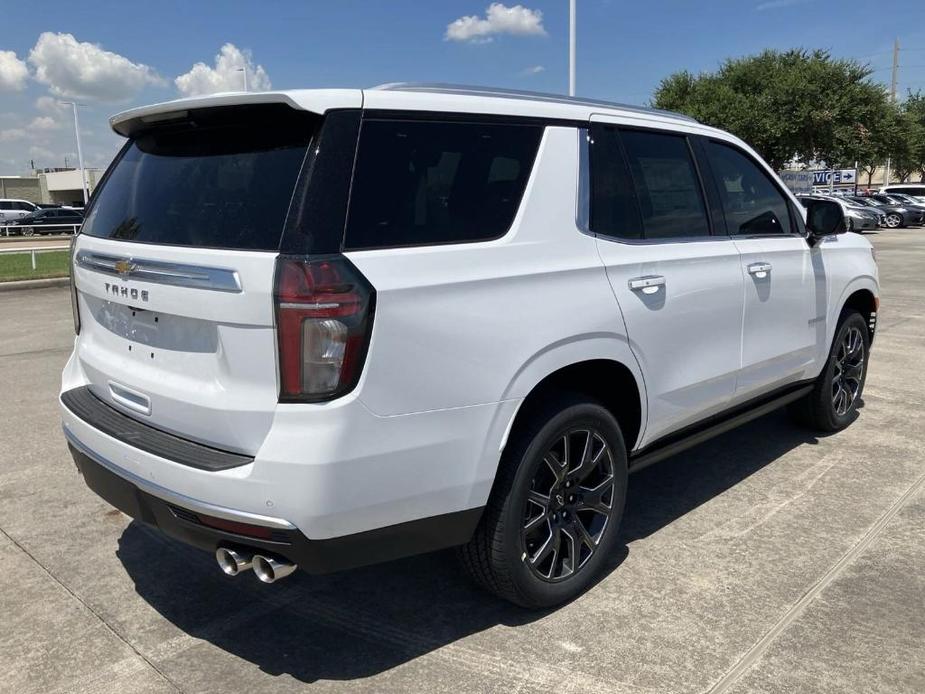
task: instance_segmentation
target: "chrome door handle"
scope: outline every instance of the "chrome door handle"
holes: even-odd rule
[[[770,272],[772,268],[771,263],[761,262],[753,263],[747,266],[748,272],[757,278],[762,279],[766,277]]]
[[[665,285],[666,281],[664,276],[658,275],[649,275],[630,279],[628,283],[630,289],[635,290],[640,290],[646,294],[653,294],[657,292],[659,287]]]

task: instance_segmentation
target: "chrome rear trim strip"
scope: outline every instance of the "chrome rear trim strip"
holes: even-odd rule
[[[78,266],[85,269],[122,278],[161,284],[217,291],[240,293],[242,288],[238,272],[232,269],[184,264],[123,256],[117,256],[102,254],[81,250],[76,254],[75,261]]]

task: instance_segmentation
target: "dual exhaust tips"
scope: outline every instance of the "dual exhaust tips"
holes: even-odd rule
[[[235,576],[242,572],[252,568],[258,579],[265,583],[273,583],[292,574],[296,570],[297,565],[282,558],[252,553],[245,550],[226,547],[220,547],[216,549],[215,555],[218,565],[226,575]]]

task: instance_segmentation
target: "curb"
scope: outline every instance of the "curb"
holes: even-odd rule
[[[70,277],[59,277],[29,280],[0,282],[0,293],[11,291],[35,289],[53,287],[58,287],[69,286],[70,282]]]

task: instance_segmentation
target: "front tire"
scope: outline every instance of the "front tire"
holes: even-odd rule
[[[616,545],[626,496],[627,456],[622,433],[612,414],[598,402],[571,395],[534,412],[514,430],[503,455],[490,499],[473,538],[458,551],[466,571],[483,587],[509,601],[528,608],[551,607],[575,598],[596,581]]]
[[[886,216],[885,224],[886,223],[887,228],[894,229],[904,226],[903,219],[899,214],[895,213],[891,213]]]
[[[846,428],[856,417],[857,408],[863,392],[866,376],[870,341],[866,321],[860,313],[852,310],[844,313],[835,335],[828,359],[812,390],[807,396],[793,404],[790,409],[797,421],[816,430],[827,432],[834,432]]]

